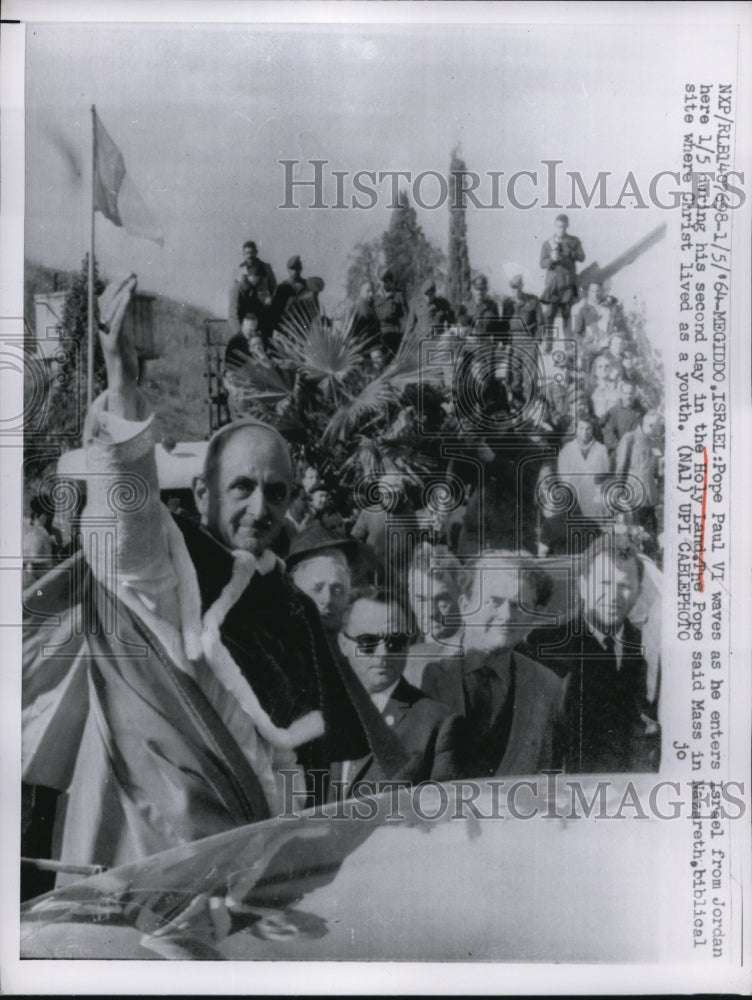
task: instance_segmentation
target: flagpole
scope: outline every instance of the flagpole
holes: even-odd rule
[[[96,172],[96,117],[95,106],[91,105],[92,123],[92,161],[90,235],[90,246],[88,260],[88,300],[87,304],[88,326],[87,379],[87,414],[91,407],[93,398],[94,364],[94,257],[95,235],[95,194]]]

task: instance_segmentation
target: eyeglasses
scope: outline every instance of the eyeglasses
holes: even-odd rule
[[[355,637],[343,632],[345,637],[356,644],[359,654],[370,654],[375,653],[380,644],[384,644],[388,653],[395,654],[401,653],[406,650],[410,640],[410,636],[404,633],[376,634],[361,634]]]

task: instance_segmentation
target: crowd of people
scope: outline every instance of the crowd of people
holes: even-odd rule
[[[356,795],[361,782],[479,779],[559,768],[572,773],[657,771],[660,761],[659,667],[652,601],[660,576],[663,476],[660,405],[620,305],[595,281],[580,300],[575,267],[585,255],[563,216],[540,256],[546,283],[539,299],[517,275],[500,302],[491,295],[485,275],[474,275],[470,302],[450,304],[430,277],[408,303],[395,275],[384,269],[378,289],[366,283],[354,308],[354,334],[368,343],[371,364],[382,370],[410,342],[427,338],[451,346],[444,379],[459,404],[446,416],[455,441],[471,438],[469,451],[447,460],[437,479],[460,490],[418,491],[409,481],[385,475],[370,500],[353,494],[344,505],[337,485],[269,424],[244,416],[219,429],[209,443],[192,516],[161,504],[154,457],[154,417],[138,388],[134,354],[121,322],[136,283],[131,278],[109,296],[101,340],[109,388],[93,405],[84,431],[90,477],[74,584],[61,565],[27,593],[24,766],[27,785],[61,791],[55,855],[62,866],[116,864],[278,813],[286,793],[282,772],[294,773],[299,801],[313,805]],[[321,279],[304,278],[299,256],[288,259],[288,280],[280,283],[249,240],[231,283],[227,370],[247,356],[273,363],[270,347],[297,301],[318,307]],[[136,475],[146,485],[141,503],[122,507],[112,561],[99,514],[111,497],[109,477]]]

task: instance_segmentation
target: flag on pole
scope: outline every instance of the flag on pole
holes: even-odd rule
[[[99,211],[116,226],[123,228],[131,235],[148,239],[162,245],[163,237],[156,220],[127,174],[122,154],[94,111],[94,149],[93,208]]]

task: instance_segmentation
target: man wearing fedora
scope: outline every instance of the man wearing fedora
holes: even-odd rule
[[[350,562],[354,557],[357,546],[355,540],[335,535],[317,520],[299,533],[292,541],[286,561],[287,568],[296,586],[313,601],[317,608],[323,628],[330,637],[335,637],[341,628],[343,615],[351,594],[352,584],[352,572]]]
[[[259,276],[256,284],[258,296],[265,308],[269,307],[277,286],[277,282],[271,265],[259,258],[257,244],[251,239],[245,241],[242,248],[243,258],[242,262],[233,269],[229,290],[229,299],[228,318],[232,333],[237,334],[242,316],[238,317],[238,300],[240,289],[247,288],[248,280],[248,270],[251,269]]]

